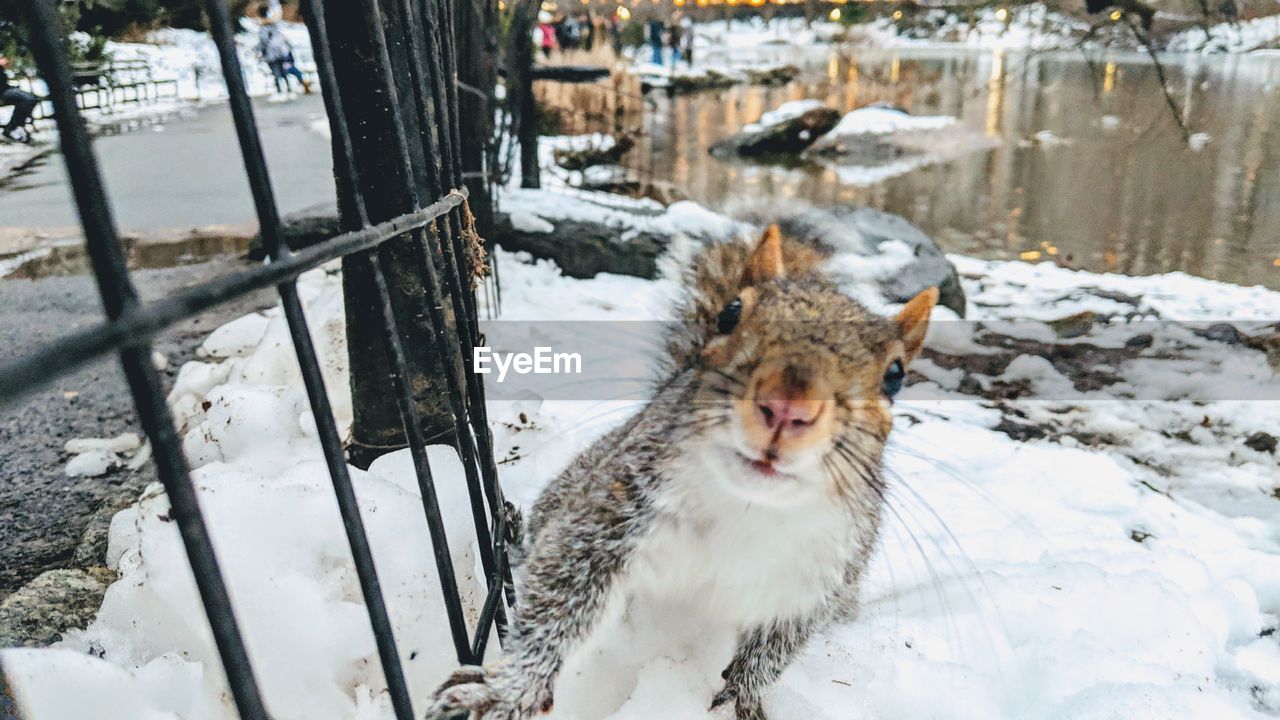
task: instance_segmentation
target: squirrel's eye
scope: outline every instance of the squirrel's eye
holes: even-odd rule
[[[716,321],[716,325],[717,333],[723,335],[732,332],[736,327],[739,321],[742,307],[742,303],[740,299],[735,299],[724,308],[719,314]]]
[[[905,371],[901,360],[895,360],[888,368],[883,376],[882,385],[882,390],[887,397],[892,398],[902,389],[905,377]]]

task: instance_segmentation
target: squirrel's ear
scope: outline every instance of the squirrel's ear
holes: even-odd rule
[[[765,229],[764,234],[749,258],[744,274],[743,281],[743,286],[751,286],[770,279],[779,278],[785,276],[781,243],[781,234],[778,224],[771,224]]]
[[[913,297],[904,307],[897,317],[896,322],[905,353],[904,362],[908,362],[915,357],[923,343],[927,331],[930,314],[939,297],[939,290],[935,287],[930,287]]]

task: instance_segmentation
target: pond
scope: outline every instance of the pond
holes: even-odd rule
[[[717,208],[801,200],[820,206],[870,206],[905,216],[935,238],[945,250],[998,259],[1054,260],[1071,268],[1144,275],[1178,270],[1213,279],[1280,289],[1280,58],[1249,56],[1165,59],[1172,98],[1190,132],[1208,135],[1200,149],[1189,148],[1147,57],[1132,53],[1101,56],[1065,51],[1033,53],[959,49],[864,50],[847,48],[763,51],[806,68],[796,81],[781,87],[739,87],[673,97],[652,93],[656,103],[650,120],[655,177],[669,179],[696,200]],[[828,167],[807,164],[789,167],[723,162],[710,156],[706,148],[784,101],[815,97],[842,111],[881,101],[893,103],[916,115],[954,115],[976,140],[973,152],[877,181],[845,177]]]

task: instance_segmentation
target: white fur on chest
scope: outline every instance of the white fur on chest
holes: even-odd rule
[[[827,602],[844,581],[844,573],[855,547],[855,523],[846,510],[823,492],[797,491],[798,502],[776,505],[750,501],[730,491],[711,473],[724,472],[724,464],[693,459],[676,469],[675,477],[656,502],[659,518],[652,531],[641,543],[628,574],[627,593],[634,600],[678,606],[711,620],[745,627],[773,620],[803,616]]]

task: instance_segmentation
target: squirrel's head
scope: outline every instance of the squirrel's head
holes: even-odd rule
[[[933,287],[913,298],[894,319],[875,315],[813,272],[789,278],[778,226],[770,226],[748,259],[737,296],[723,307],[698,362],[702,380],[695,405],[705,422],[701,436],[741,472],[726,473],[737,489],[761,500],[784,501],[793,492],[808,487],[849,495],[859,483],[877,480],[882,449],[892,427],[891,403],[903,384],[906,368],[920,349],[938,293]]]

